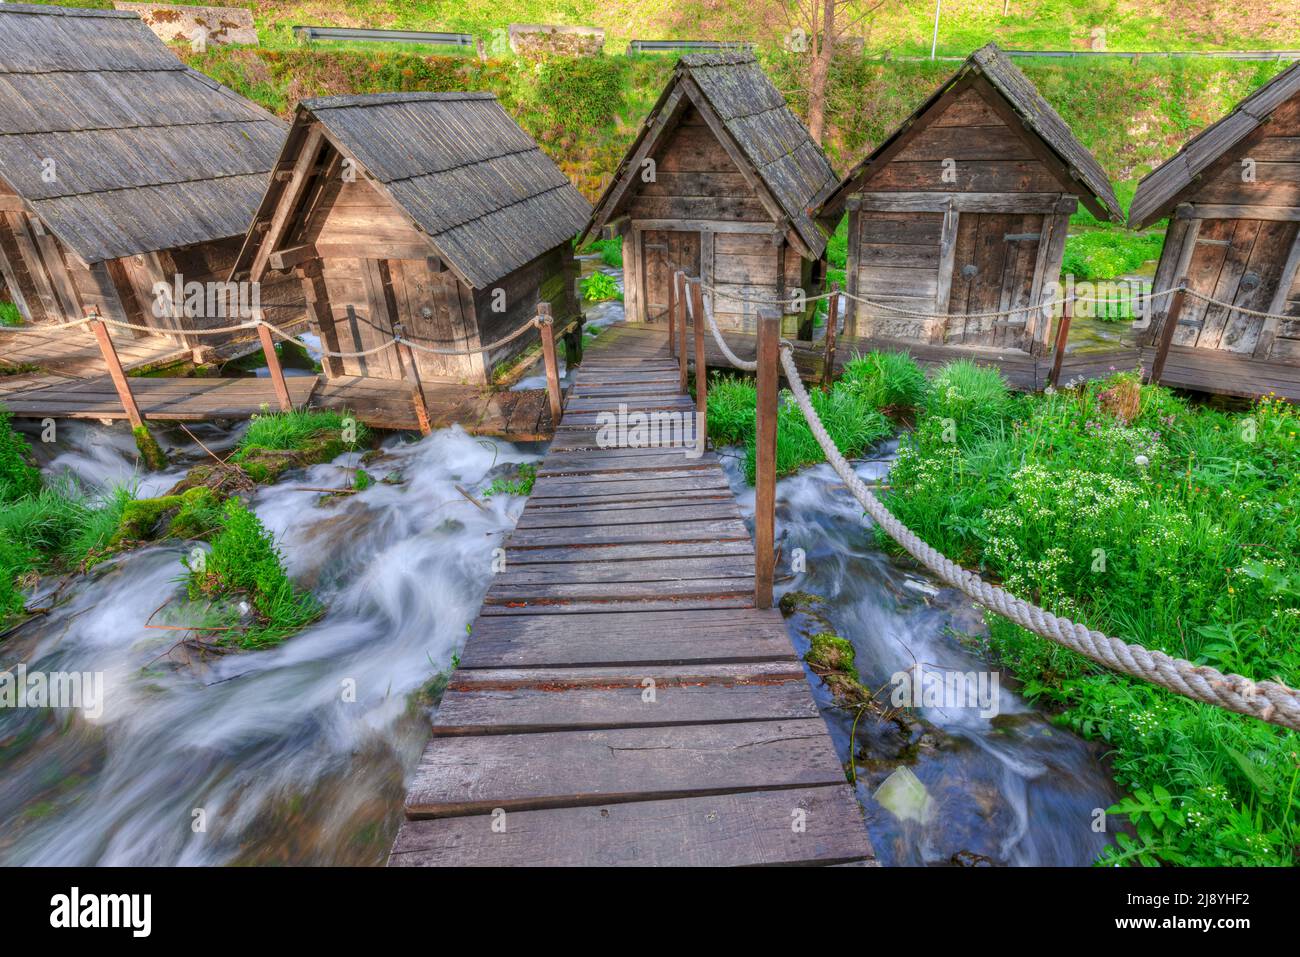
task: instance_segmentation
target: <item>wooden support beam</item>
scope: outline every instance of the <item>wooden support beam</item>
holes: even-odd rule
[[[825,346],[822,381],[823,387],[829,390],[834,380],[836,344],[839,308],[841,296],[839,283],[832,283],[832,293],[828,301],[828,311],[825,338]]]
[[[304,195],[312,172],[316,166],[325,142],[321,126],[317,123],[310,127],[293,167],[291,179],[283,189],[268,223],[267,230],[251,266],[250,277],[254,282],[260,280],[268,265],[271,254],[291,219],[293,212]]]
[[[1148,381],[1153,384],[1159,384],[1165,364],[1183,308],[1186,293],[1185,289],[1187,282],[1186,276],[1181,276],[1177,282],[1177,291],[1173,294],[1171,303],[1160,331],[1158,347]]]
[[[310,261],[296,270],[302,284],[304,296],[308,309],[310,328],[320,339],[323,351],[337,353],[342,351],[330,303],[328,291],[318,261]],[[322,356],[322,366],[328,377],[336,378],[346,374],[342,357],[327,355]]]
[[[127,418],[133,430],[144,426],[144,421],[131,391],[128,379],[118,356],[107,325],[103,322],[97,310],[93,308],[87,309],[87,318],[91,319],[90,325],[97,341],[106,366]]]
[[[775,309],[761,308],[758,315],[757,364],[755,519],[755,606],[760,609],[772,608],[775,558],[775,545],[776,457],[780,335],[781,313]]]
[[[682,270],[675,270],[671,276],[668,293],[667,316],[668,327],[667,334],[669,355],[676,357],[676,326],[681,284],[683,274]]]
[[[311,243],[305,243],[278,251],[272,252],[270,256],[270,267],[279,271],[286,271],[304,262],[317,258],[317,251],[315,245]]]
[[[1072,317],[1072,303],[1067,301],[1062,304],[1062,314],[1058,324],[1052,369],[1049,378],[1049,385],[1054,389],[1059,388],[1059,381],[1068,339]]]
[[[677,324],[677,335],[673,337],[679,361],[679,387],[684,394],[687,390],[688,380],[688,354],[686,330],[688,318],[687,301],[688,287],[687,278],[684,272],[679,272],[680,286],[677,290],[677,297],[679,313],[679,320]]]
[[[400,322],[394,324],[395,352],[405,380],[411,388],[412,403],[414,408],[419,429],[422,435],[429,435],[433,431],[427,404],[416,360],[409,345],[401,340],[405,335],[403,326]]]
[[[706,447],[707,437],[707,365],[705,345],[705,318],[703,292],[700,280],[690,284],[689,292],[692,297],[695,318],[694,327],[694,345],[695,359],[697,428],[700,432],[697,436],[698,448],[702,450]]]
[[[537,306],[537,316],[540,322],[540,332],[546,373],[548,397],[551,416],[552,428],[558,428],[562,417],[562,395],[559,381],[558,366],[555,344],[554,324],[551,305],[547,302],[539,302]]]
[[[258,310],[256,314],[258,335],[260,343],[266,359],[269,373],[273,383],[281,411],[291,411],[293,406],[279,358],[275,350],[270,328],[263,321],[262,311]]]

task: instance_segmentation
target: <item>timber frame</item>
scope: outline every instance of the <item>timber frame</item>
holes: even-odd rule
[[[584,234],[588,240],[601,235],[622,239],[625,304],[629,321],[655,322],[666,316],[669,278],[678,268],[703,280],[712,311],[724,328],[749,328],[755,321],[754,307],[742,299],[786,299],[796,287],[813,294],[823,277],[825,238],[809,212],[835,184],[834,174],[822,153],[749,53],[684,56],[599,201]],[[789,308],[788,327],[799,327],[812,313]]]
[[[1051,319],[1040,306],[1055,297],[1070,217],[1081,203],[1102,220],[1122,221],[1122,213],[1105,173],[1023,74],[992,43],[976,52],[873,152],[861,161],[826,199],[817,216],[824,230],[833,230],[846,212],[849,217],[847,292],[893,308],[872,308],[847,299],[845,336],[1017,350],[1039,355],[1045,353]],[[978,318],[973,314],[1011,311],[1011,315]]]
[[[324,358],[323,367],[328,377],[361,376],[400,380],[409,376],[398,350],[384,347],[398,334],[417,344],[408,356],[422,380],[489,385],[493,370],[538,341],[537,332],[529,332],[486,355],[477,350],[530,322],[541,304],[548,304],[561,328],[582,316],[576,291],[577,267],[570,241],[591,208],[489,94],[447,93],[331,97],[301,103],[276,167],[230,277],[257,281],[274,274],[291,274],[301,284],[311,327],[326,351],[359,354]],[[406,130],[425,129],[427,138],[412,143]],[[469,353],[439,356],[432,349]],[[520,185],[533,193],[520,200]]]
[[[1157,298],[1142,343],[1160,342],[1170,311],[1171,296],[1162,295],[1185,281],[1190,291],[1249,310],[1273,314],[1267,318],[1233,311],[1188,295],[1169,339],[1172,346],[1231,354],[1244,359],[1300,364],[1300,67],[1297,63],[1244,99],[1233,111],[1192,138],[1181,150],[1141,181],[1131,207],[1130,227],[1142,229],[1168,215],[1166,238],[1152,288]]]

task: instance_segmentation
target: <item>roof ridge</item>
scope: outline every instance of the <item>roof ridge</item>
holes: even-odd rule
[[[36,15],[59,16],[73,18],[90,18],[94,17],[122,19],[140,19],[135,11],[100,8],[68,7],[38,4],[22,4],[0,3],[0,14]]]
[[[460,163],[439,169],[427,170],[407,176],[382,181],[388,184],[407,181],[425,176],[438,175],[470,167],[478,166],[496,159],[536,152],[542,152],[539,145],[535,143],[530,147],[491,155],[475,160]]]

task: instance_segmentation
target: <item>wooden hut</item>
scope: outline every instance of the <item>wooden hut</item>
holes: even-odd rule
[[[285,123],[180,61],[133,12],[0,4],[0,274],[23,318],[31,324],[79,319],[93,306],[105,317],[152,327],[192,347],[213,345],[214,339],[190,334],[195,329],[231,325],[240,319],[226,314],[232,302],[224,289],[210,299],[159,299],[155,284],[224,283],[284,137]],[[271,317],[287,322],[303,317],[301,291],[296,287],[262,290],[262,305]]]
[[[298,106],[279,164],[258,209],[232,278],[260,279],[271,272],[292,273],[302,281],[320,339],[330,351],[363,352],[392,341],[396,324],[401,324],[406,338],[433,348],[462,350],[493,342],[534,317],[539,302],[549,302],[558,327],[580,316],[572,241],[590,213],[590,206],[531,138],[506,114],[493,95],[485,93],[395,93],[310,99]],[[414,350],[421,378],[486,383],[494,365],[512,358],[538,338],[533,331],[487,355],[445,356]],[[403,372],[393,349],[367,356],[326,362],[327,374],[400,378]]]
[[[1220,352],[1225,360],[1235,356],[1300,364],[1300,163],[1300,64],[1293,65],[1245,99],[1229,114],[1191,139],[1181,150],[1141,181],[1130,209],[1130,227],[1143,228],[1168,215],[1170,220],[1152,291],[1157,294],[1172,288],[1184,277],[1190,290],[1245,309],[1297,317],[1283,320],[1236,312],[1187,296],[1173,334],[1173,346]],[[1171,306],[1171,296],[1156,298],[1145,342],[1156,343]],[[1197,353],[1205,359],[1214,353]]]
[[[602,229],[622,237],[625,301],[629,321],[656,321],[665,318],[672,272],[678,267],[715,289],[711,305],[721,327],[753,329],[754,307],[726,294],[752,299],[787,298],[795,287],[811,294],[820,282],[820,258],[827,242],[810,213],[835,185],[836,177],[824,155],[751,54],[731,53],[684,56],[596,207],[585,237],[596,238]]]
[[[1069,219],[1080,202],[1098,218],[1121,222],[1123,214],[1104,171],[1033,85],[995,44],[980,48],[892,134],[849,173],[818,215],[826,229],[835,228],[846,210],[850,218],[846,291],[895,309],[847,302],[846,334],[875,339],[1007,349],[1042,354],[1051,320],[1034,306],[1050,299],[1060,272]],[[1007,318],[966,318],[966,314],[1004,311],[1024,308]],[[947,317],[935,319],[906,316],[903,311]]]

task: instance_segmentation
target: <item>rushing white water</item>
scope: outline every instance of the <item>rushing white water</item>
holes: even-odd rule
[[[916,713],[934,729],[919,741],[903,738],[892,724],[862,717],[855,732],[858,790],[877,854],[885,864],[947,864],[963,850],[999,864],[1085,865],[1092,862],[1111,838],[1094,830],[1098,810],[1110,806],[1118,796],[1100,760],[1098,749],[1048,722],[1008,687],[1009,679],[999,673],[998,716],[984,717],[973,707],[921,707]],[[777,483],[777,539],[782,569],[788,572],[795,549],[803,549],[807,571],[780,580],[777,594],[802,590],[826,599],[815,611],[854,646],[861,679],[870,689],[888,688],[891,676],[918,664],[931,671],[989,674],[993,669],[953,634],[978,635],[984,631],[979,611],[963,597],[910,566],[892,559],[876,546],[872,524],[829,466],[823,464]],[[924,821],[901,819],[875,799],[879,786],[901,766],[911,771],[925,788],[930,811]],[[848,760],[854,712],[835,707],[820,678],[809,675],[842,759]],[[854,469],[867,482],[886,480],[894,448],[891,443]],[[727,471],[745,513],[752,522],[754,492],[745,485],[736,456],[726,455]],[[799,633],[800,615],[789,622],[797,651],[807,651],[809,637]]]
[[[29,671],[103,672],[105,708],[96,719],[76,711],[0,708],[0,822],[0,863],[18,864],[382,863],[400,815],[402,784],[427,736],[423,709],[410,706],[410,696],[454,659],[489,582],[492,553],[522,509],[522,499],[494,495],[480,509],[456,489],[478,490],[507,463],[535,460],[536,450],[473,438],[453,428],[409,444],[390,439],[383,456],[365,466],[377,478],[392,477],[344,500],[317,505],[319,495],[299,488],[346,486],[355,455],[306,470],[256,494],[254,510],[278,539],[291,574],[315,591],[329,610],[321,620],[275,649],[218,658],[202,669],[173,667],[164,656],[179,634],[145,627],[150,614],[177,593],[184,546],[165,544],[123,555],[65,589],[63,604],[0,644],[0,668],[25,663]],[[133,473],[130,435],[97,428],[65,430],[46,468],[72,471],[91,485],[129,481]]]

